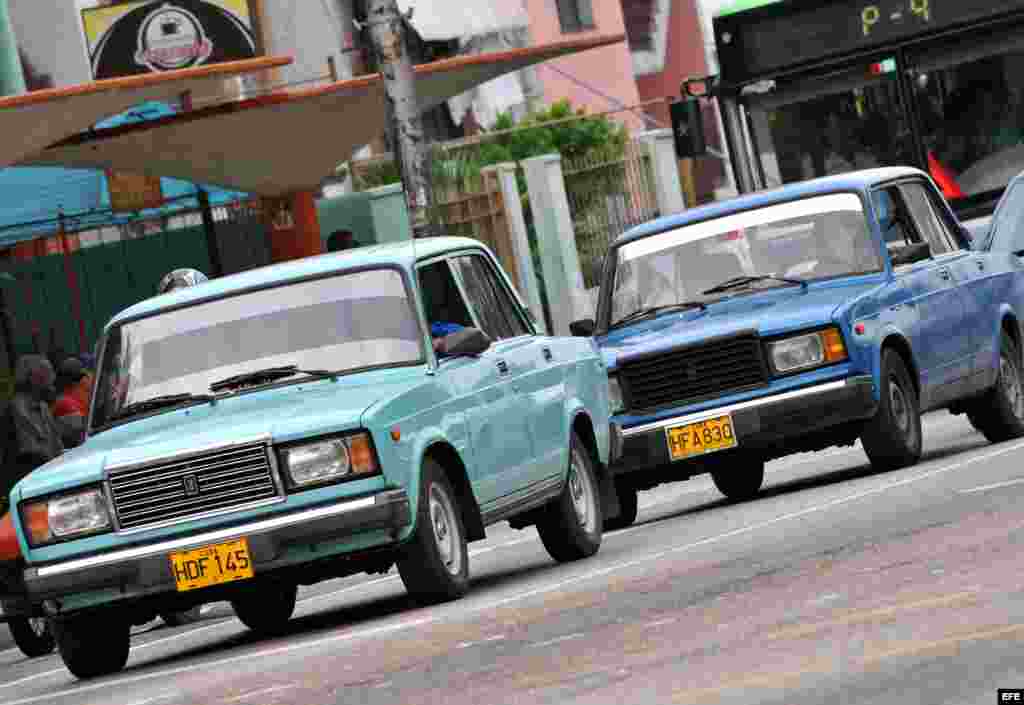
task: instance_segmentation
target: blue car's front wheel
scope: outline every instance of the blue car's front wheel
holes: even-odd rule
[[[921,457],[922,439],[919,401],[906,364],[898,352],[892,349],[884,349],[882,355],[880,370],[880,401],[875,415],[867,424],[862,434],[863,447],[874,468],[882,470],[894,470],[916,464]]]

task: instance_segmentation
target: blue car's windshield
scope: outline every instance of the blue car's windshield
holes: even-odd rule
[[[146,401],[171,396],[209,394],[211,384],[231,376],[293,364],[308,369],[353,370],[376,366],[414,364],[423,360],[423,337],[401,274],[395,269],[378,269],[277,286],[165,312],[113,327],[106,340],[96,387],[92,427],[100,427],[120,417],[123,410],[130,406],[146,408]]]
[[[633,241],[618,248],[609,325],[638,310],[716,297],[703,292],[736,278],[764,276],[809,280],[883,270],[881,251],[870,236],[861,199],[853,193],[840,193],[803,199],[792,203],[768,206],[686,226]],[[762,279],[745,283],[748,288],[786,286],[791,284],[775,279]]]

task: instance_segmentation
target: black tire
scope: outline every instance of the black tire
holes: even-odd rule
[[[638,513],[638,492],[636,488],[620,479],[615,482],[615,488],[618,495],[620,510],[620,514],[614,518],[605,518],[603,528],[604,532],[619,530],[631,526],[636,520]]]
[[[1013,340],[1003,333],[1001,342],[999,371],[995,385],[977,400],[971,403],[967,410],[968,417],[973,426],[985,436],[987,440],[993,443],[1003,442],[1024,436],[1024,384],[1020,352]]]
[[[178,627],[193,623],[199,620],[201,616],[201,606],[197,606],[188,610],[176,612],[166,612],[160,614],[161,619],[169,626],[174,627]]]
[[[880,370],[881,389],[879,406],[875,415],[865,426],[861,438],[866,453],[873,466],[879,470],[894,470],[914,465],[920,460],[922,449],[922,438],[919,400],[905,363],[899,353],[891,349],[885,349],[882,355]]]
[[[543,544],[551,557],[560,562],[574,561],[594,555],[598,550],[602,541],[603,520],[599,486],[593,467],[593,458],[574,432],[570,440],[569,469],[565,484],[560,496],[545,508],[544,515],[536,526]]]
[[[130,622],[118,618],[112,609],[104,613],[52,621],[51,626],[59,652],[68,670],[80,680],[111,674],[123,669],[128,659],[130,644]]]
[[[728,499],[735,502],[745,501],[754,498],[761,489],[764,480],[765,462],[762,458],[740,457],[725,459],[715,464],[711,471],[713,481],[717,489]]]
[[[415,530],[397,562],[398,571],[409,594],[421,605],[437,604],[462,597],[469,590],[469,559],[465,528],[457,497],[442,467],[430,457],[424,460]]]
[[[297,599],[297,585],[288,583],[268,583],[255,586],[243,596],[231,601],[235,614],[242,623],[251,630],[261,635],[275,635],[283,632],[294,612]]]
[[[10,618],[8,626],[14,642],[21,651],[29,658],[34,658],[50,654],[55,649],[56,643],[48,619],[41,617],[30,618],[26,617]]]

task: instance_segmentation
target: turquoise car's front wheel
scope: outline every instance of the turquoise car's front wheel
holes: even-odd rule
[[[468,591],[469,580],[467,540],[461,513],[453,490],[442,467],[430,457],[424,461],[415,532],[398,562],[399,573],[410,595],[421,604],[433,604],[459,598]]]

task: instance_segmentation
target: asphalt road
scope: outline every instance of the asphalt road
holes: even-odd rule
[[[576,564],[558,565],[549,559],[532,530],[517,532],[502,524],[472,549],[473,592],[458,602],[425,609],[411,606],[396,575],[333,581],[304,590],[289,634],[258,641],[219,604],[199,623],[182,628],[152,627],[138,631],[126,671],[97,681],[75,682],[56,656],[26,661],[15,649],[0,653],[0,703],[144,705],[200,704],[461,703],[779,703],[893,703],[966,704],[995,702],[998,687],[1024,687],[1024,568],[1018,544],[1024,537],[1024,441],[991,446],[962,419],[941,412],[925,419],[926,459],[912,470],[873,474],[859,448],[799,456],[770,464],[766,489],[757,500],[740,504],[725,504],[705,477],[643,493],[639,525],[607,535],[599,555]]]

